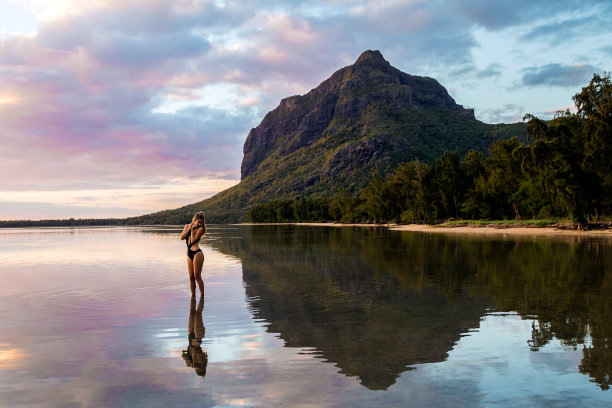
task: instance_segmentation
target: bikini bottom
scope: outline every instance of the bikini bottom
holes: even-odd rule
[[[192,261],[194,258],[196,253],[201,252],[203,251],[200,249],[194,251],[189,248],[187,250],[187,255]]]

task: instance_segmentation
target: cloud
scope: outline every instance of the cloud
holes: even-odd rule
[[[428,65],[471,62],[471,58],[467,50],[476,45],[474,38],[470,31],[472,22],[466,19],[460,14],[441,12],[438,6],[429,2],[415,1],[389,1],[373,7],[374,2],[355,8],[350,17],[336,22],[342,26],[344,33],[351,33],[354,37],[354,42],[361,44],[372,44],[366,48],[385,50],[384,54],[393,58],[396,54],[399,60],[407,66],[416,68],[420,65],[424,64]],[[360,27],[356,30],[351,30],[350,27]]]
[[[31,219],[57,219],[66,218],[69,213],[71,218],[107,218],[124,217],[128,214],[135,215],[140,215],[140,213],[134,211],[134,209],[125,207],[106,207],[101,211],[98,206],[82,206],[74,204],[65,205],[48,202],[42,203],[34,201],[8,201],[5,199],[0,200],[0,214],[10,214],[10,217],[0,217],[0,220]]]
[[[599,71],[597,68],[591,65],[581,64],[566,65],[558,63],[553,63],[542,66],[526,68],[522,70],[523,74],[521,80],[522,86],[542,86],[565,87],[574,87],[582,85],[589,81],[593,74]]]
[[[98,186],[97,190],[86,184],[76,185],[70,190],[62,190],[67,184],[55,185],[46,183],[45,190],[4,191],[0,200],[0,219],[37,219],[70,217],[81,218],[110,217],[120,217],[141,215],[144,207],[159,210],[176,208],[187,203],[193,203],[209,197],[236,184],[240,178],[202,177],[198,178],[177,177],[169,180],[149,180],[137,186],[122,186],[118,181],[108,186]]]
[[[548,116],[552,116],[567,112],[568,111],[575,113],[577,112],[577,109],[575,105],[570,105],[568,106],[561,107],[554,109],[550,109],[545,112],[547,117]]]
[[[609,31],[610,24],[612,24],[611,11],[612,13],[612,4],[604,1],[590,1],[588,6],[585,5],[576,9],[570,14],[571,18],[568,18],[568,14],[553,10],[549,13],[549,18],[543,21],[537,21],[532,27],[528,27],[528,31],[519,38],[523,41],[545,41],[550,44],[565,44],[586,38],[590,39],[602,32]],[[563,7],[563,2],[558,6]]]
[[[520,122],[527,111],[524,106],[513,104],[507,104],[502,107],[495,107],[488,109],[478,111],[477,116],[487,123],[513,123]]]
[[[539,25],[530,28],[528,32],[519,38],[523,41],[531,41],[544,40],[556,43],[559,42],[566,42],[575,40],[581,37],[588,36],[591,28],[595,25],[597,26],[603,23],[601,19],[595,16],[589,16],[580,18],[561,21],[554,21]]]
[[[594,10],[604,11],[611,7],[604,1],[598,0],[583,0],[579,7],[574,0],[544,0],[536,2],[529,0],[517,0],[510,2],[503,0],[459,0],[450,2],[449,9],[455,16],[460,16],[476,25],[491,30],[503,30],[509,27],[527,24],[536,24],[543,19],[553,19],[559,15],[563,15],[568,10],[577,13],[585,10],[590,12]]]
[[[497,63],[493,63],[488,65],[485,69],[478,71],[477,71],[476,75],[479,79],[480,78],[499,77],[501,74],[501,65]]]
[[[472,64],[468,64],[460,66],[449,73],[450,75],[458,77],[468,77],[476,79],[496,78],[501,75],[501,65],[497,63],[490,63],[486,68],[482,69],[478,69]]]
[[[73,0],[29,0],[15,4],[36,15],[37,31],[32,35],[10,35],[0,39],[0,138],[0,191],[28,188],[38,192],[44,184],[58,188],[123,186],[128,189],[143,182],[161,185],[176,177],[235,178],[239,170],[243,142],[249,130],[285,96],[306,93],[341,67],[349,65],[366,49],[379,49],[393,65],[410,74],[433,76],[460,94],[454,95],[458,103],[470,105],[492,117],[503,117],[488,107],[507,103],[489,101],[490,90],[508,81],[508,72],[519,73],[522,86],[561,87],[585,83],[596,69],[585,62],[604,65],[610,50],[600,49],[601,61],[593,62],[573,56],[581,65],[570,65],[561,35],[572,35],[572,43],[579,44],[587,38],[577,27],[595,26],[601,36],[609,32],[605,2],[563,0],[552,2],[463,0],[442,3],[419,0],[283,1],[222,2],[209,0],[102,1],[80,2]],[[485,59],[475,57],[484,36],[493,32],[519,39],[501,55],[483,52]],[[535,59],[522,44],[545,43],[546,52],[557,52],[556,65],[548,59]],[[520,48],[525,62],[502,60]],[[567,103],[560,100],[538,110]],[[473,100],[462,99],[471,92]],[[506,102],[520,105],[519,99]]]
[[[196,100],[198,89],[206,80],[196,66],[210,49],[210,42],[192,32],[203,25],[201,21],[190,25],[198,16],[213,7],[203,2],[195,17],[186,12],[168,16],[175,23],[166,23],[170,32],[145,35],[150,23],[141,23],[143,34],[131,33],[138,24],[129,24],[130,10],[113,8],[90,15],[65,17],[46,24],[35,38],[13,37],[0,41],[0,76],[3,80],[0,90],[0,116],[4,125],[2,137],[4,148],[25,152],[24,158],[33,160],[20,177],[24,183],[27,175],[55,174],[60,179],[62,170],[69,179],[76,173],[92,173],[87,169],[77,170],[85,158],[97,157],[88,167],[98,169],[97,174],[106,173],[109,165],[127,165],[133,170],[124,174],[125,180],[137,180],[158,165],[158,174],[165,170],[161,167],[168,163],[193,175],[196,171],[200,174],[236,171],[243,139],[255,120],[252,108],[239,106],[231,111],[205,107],[185,108],[173,114],[155,113],[155,109],[168,97],[178,95]],[[168,11],[170,2],[161,1],[148,8],[150,20],[156,21]],[[208,151],[206,166],[193,159]],[[119,23],[108,23],[120,10],[123,14]],[[50,172],[45,167],[58,167],[60,161],[62,169]]]
[[[610,46],[606,46],[599,48],[599,51],[603,53],[609,55],[607,56],[612,56],[612,45],[608,45]]]

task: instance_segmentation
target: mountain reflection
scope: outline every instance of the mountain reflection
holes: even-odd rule
[[[191,298],[188,325],[188,344],[187,349],[182,351],[182,357],[188,367],[192,367],[199,376],[203,377],[205,376],[208,362],[208,356],[206,352],[202,350],[201,346],[205,331],[202,314],[204,306],[204,296],[201,296],[196,309],[196,298],[195,296]]]
[[[294,227],[288,226],[258,226],[243,229],[241,238],[220,238],[210,243],[219,250],[242,259],[244,280],[253,315],[269,322],[268,331],[280,334],[287,346],[315,348],[319,356],[333,363],[346,375],[358,377],[363,385],[370,389],[387,389],[401,373],[416,364],[444,361],[461,336],[479,325],[480,319],[489,311],[516,312],[525,318],[535,319],[531,337],[524,345],[535,352],[555,338],[566,345],[583,348],[583,359],[578,369],[604,389],[609,389],[612,369],[612,354],[610,350],[612,297],[612,245],[607,241],[586,240],[512,239],[403,233],[383,229]]]

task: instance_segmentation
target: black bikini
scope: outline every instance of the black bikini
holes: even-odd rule
[[[189,243],[189,241],[190,235],[188,235],[186,239],[187,251],[187,255],[192,261],[198,252],[202,252],[202,251],[199,247],[198,249],[194,251],[190,249],[191,246],[196,243],[200,241],[200,239],[198,239],[194,242],[193,243]]]

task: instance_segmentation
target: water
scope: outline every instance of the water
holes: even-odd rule
[[[0,406],[33,407],[161,407],[170,406],[237,407],[241,406],[346,407],[374,406],[457,407],[488,406],[602,407],[611,405],[610,374],[612,370],[612,242],[600,239],[518,238],[437,235],[362,228],[212,226],[203,242],[205,299],[190,299],[183,242],[178,240],[179,227],[0,229]]]

